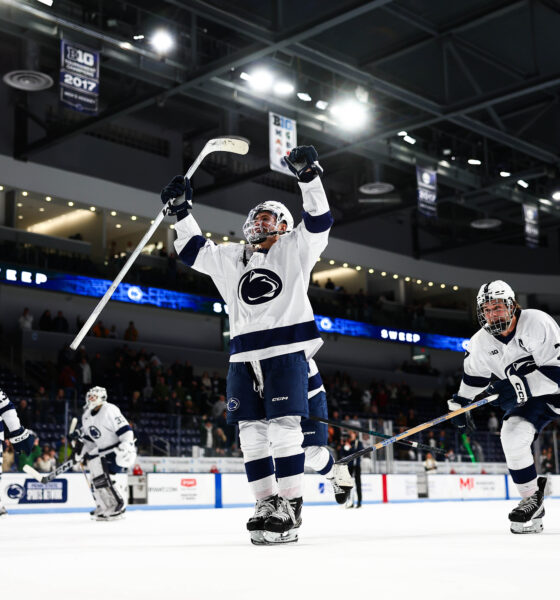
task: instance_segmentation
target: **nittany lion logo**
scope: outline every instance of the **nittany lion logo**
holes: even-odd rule
[[[7,488],[6,493],[6,494],[11,500],[19,499],[23,498],[24,494],[24,489],[21,485],[17,484],[12,484]]]
[[[239,283],[238,290],[238,296],[246,303],[250,305],[256,305],[268,302],[277,297],[281,292],[283,287],[282,282],[277,274],[267,269],[252,269],[243,275]]]
[[[239,400],[233,397],[230,397],[227,403],[227,409],[229,412],[233,412],[239,408],[240,404]]]
[[[97,439],[101,437],[101,433],[98,428],[94,426],[90,426],[89,429],[90,436],[94,439]]]

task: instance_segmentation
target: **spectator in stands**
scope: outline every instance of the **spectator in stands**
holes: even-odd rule
[[[58,444],[58,454],[55,458],[55,463],[57,459],[60,465],[71,457],[72,451],[72,447],[67,441],[66,437],[62,437]]]
[[[325,289],[333,290],[335,289],[335,285],[331,279],[329,278],[328,278],[325,284]]]
[[[39,422],[44,420],[49,406],[49,400],[44,386],[40,385],[38,389],[33,398],[34,416],[35,421]]]
[[[27,307],[23,309],[22,315],[18,318],[19,329],[22,331],[27,331],[32,330],[33,317]]]
[[[201,445],[206,451],[212,449],[214,446],[214,428],[212,422],[204,415],[202,419],[201,428],[200,426]]]
[[[488,421],[487,425],[488,429],[489,432],[496,433],[498,430],[499,426],[499,422],[494,412],[491,412]]]
[[[72,398],[77,388],[77,381],[76,374],[74,370],[70,364],[65,364],[62,368],[59,377],[59,384],[64,390],[65,397]]]
[[[552,446],[547,448],[543,448],[540,460],[541,473],[545,474],[550,473],[554,473],[554,466],[555,468],[554,462]]]
[[[32,451],[28,454],[24,452],[19,452],[18,457],[18,465],[19,471],[23,471],[23,466],[26,465],[32,466],[40,455],[41,456],[42,451],[39,445],[39,439],[37,436],[34,441],[33,447]]]
[[[35,461],[33,467],[41,473],[49,473],[56,468],[56,460],[51,457],[51,450],[49,446],[45,446],[40,454]]]
[[[40,318],[39,323],[39,329],[43,331],[51,331],[53,327],[53,321],[51,315],[50,310],[46,309],[43,313]]]
[[[426,472],[436,472],[437,470],[437,463],[432,454],[432,453],[428,452],[424,461],[423,465]]]
[[[125,331],[124,335],[124,339],[128,341],[134,342],[138,341],[138,333],[137,329],[136,329],[133,321],[130,321],[128,327]]]
[[[56,332],[65,333],[69,332],[69,327],[67,319],[63,315],[62,311],[58,311],[56,316],[53,320],[52,325],[52,330]]]
[[[92,332],[93,336],[101,338],[107,338],[109,334],[109,330],[106,328],[101,320],[100,319],[92,329]]]
[[[18,404],[17,411],[22,426],[27,429],[31,428],[34,421],[33,414],[32,410],[27,399],[21,399]]]
[[[13,470],[13,466],[15,461],[15,454],[14,449],[10,441],[6,439],[5,444],[5,448],[3,454],[2,472],[9,472]]]
[[[215,419],[219,417],[223,413],[226,408],[226,398],[224,394],[220,394],[218,398],[214,403],[212,407],[212,418]]]
[[[437,446],[437,442],[434,435],[434,431],[429,429],[428,434],[427,445],[431,447],[432,448],[436,448]]]
[[[110,329],[109,331],[108,338],[111,339],[117,339],[117,334],[116,325],[113,324]]]
[[[80,376],[79,380],[78,393],[81,394],[92,386],[92,374],[91,367],[87,360],[87,359],[84,355],[80,361],[79,365],[80,371]]]

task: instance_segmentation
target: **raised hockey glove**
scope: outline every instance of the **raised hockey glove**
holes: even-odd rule
[[[181,175],[176,175],[171,181],[161,192],[161,199],[164,204],[169,204],[168,209],[168,214],[176,215],[178,221],[186,217],[192,208],[192,188],[188,179],[186,179]],[[176,201],[184,194],[184,198],[182,202]]]
[[[30,454],[33,449],[34,444],[36,437],[33,433],[28,430],[22,427],[15,431],[9,439],[13,446],[15,451]]]
[[[317,175],[322,177],[323,170],[318,161],[318,156],[317,152],[313,146],[298,146],[291,150],[288,156],[284,157],[286,164],[290,170],[301,182],[308,183],[314,179]]]
[[[115,450],[115,461],[118,466],[122,468],[127,468],[131,467],[134,463],[136,459],[136,449],[133,443],[127,442],[121,442]]]
[[[493,403],[506,412],[511,410],[514,408],[523,404],[527,401],[527,394],[522,382],[520,382],[517,390],[508,378],[496,381],[489,385],[486,391],[487,395],[498,394],[498,398]]]
[[[461,429],[469,432],[477,429],[470,413],[471,412],[466,412],[451,419],[452,424],[459,429]],[[454,394],[452,398],[447,401],[448,405],[450,411],[454,411],[466,406],[473,401]]]

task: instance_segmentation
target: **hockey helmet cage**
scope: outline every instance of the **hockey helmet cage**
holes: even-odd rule
[[[250,244],[257,244],[262,242],[268,237],[272,235],[286,233],[292,231],[294,226],[293,218],[290,212],[284,204],[276,201],[269,200],[259,204],[251,210],[243,226],[243,232],[245,237]],[[257,215],[263,212],[268,212],[276,217],[276,227],[271,230],[267,230],[256,222]],[[278,231],[277,226],[282,223],[286,223],[286,227],[285,231]]]
[[[477,315],[480,326],[494,336],[499,335],[508,329],[514,317],[517,305],[514,291],[507,283],[501,280],[496,280],[482,285],[479,290],[477,296]],[[506,315],[488,319],[485,313],[485,308],[487,303],[498,300],[503,301],[506,311]]]

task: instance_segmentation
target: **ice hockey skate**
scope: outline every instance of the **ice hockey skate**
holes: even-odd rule
[[[333,488],[336,502],[341,505],[345,504],[349,497],[354,484],[353,480],[349,472],[347,464],[337,464],[335,463],[333,467],[333,476],[328,478]]]
[[[257,501],[255,505],[255,511],[253,515],[247,522],[247,529],[250,533],[252,543],[256,545],[262,545],[267,543],[264,538],[264,530],[265,522],[276,510],[278,500],[278,496],[274,495]]]
[[[298,537],[297,530],[301,524],[301,512],[303,501],[301,497],[300,498],[290,499],[279,498],[277,507],[270,517],[265,520],[263,536],[266,544],[271,544],[298,542]]]
[[[539,477],[537,481],[538,487],[537,491],[527,498],[522,499],[516,508],[510,512],[509,517],[511,524],[510,529],[513,534],[535,533],[541,533],[543,529],[542,519],[545,514],[543,502],[544,498],[544,492],[547,482],[547,477]]]
[[[120,508],[113,512],[109,513],[105,513],[101,512],[91,518],[97,521],[111,521],[123,519],[125,515],[126,508]]]
[[[8,514],[8,512],[4,506],[0,506],[0,517]]]

